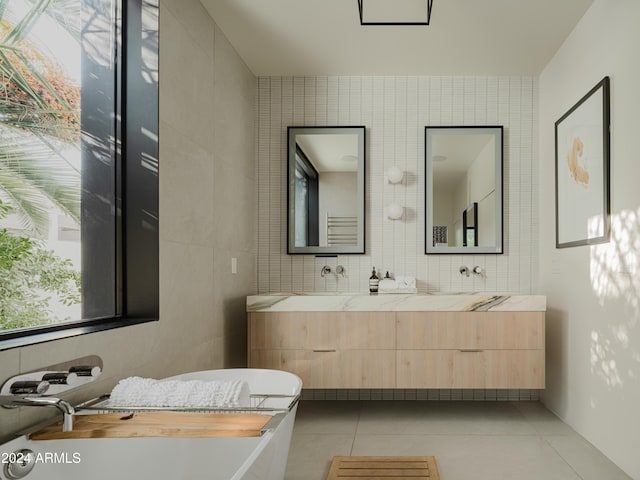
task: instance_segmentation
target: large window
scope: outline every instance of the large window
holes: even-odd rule
[[[158,9],[157,0],[0,0],[0,349],[150,320],[158,318]]]

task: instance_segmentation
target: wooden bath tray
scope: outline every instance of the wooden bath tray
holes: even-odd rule
[[[252,414],[224,414],[173,412],[141,412],[134,415],[125,412],[121,413],[82,415],[74,416],[73,432],[62,432],[62,426],[61,422],[46,427],[30,436],[34,440],[70,439],[81,438],[120,438],[143,437],[204,438],[227,437],[256,437],[261,435],[261,430],[272,417],[268,415]]]

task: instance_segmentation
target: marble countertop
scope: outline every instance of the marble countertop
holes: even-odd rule
[[[371,295],[364,293],[316,293],[303,294],[282,293],[248,296],[246,300],[246,312],[321,311],[546,311],[546,297],[541,295],[518,295],[485,293],[457,294],[379,294]]]

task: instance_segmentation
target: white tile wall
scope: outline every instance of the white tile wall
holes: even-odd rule
[[[537,126],[537,79],[533,77],[324,77],[259,77],[257,88],[257,272],[259,293],[290,291],[366,291],[372,266],[396,275],[416,275],[419,291],[506,291],[530,294],[537,250],[534,243],[537,232],[534,191]],[[286,254],[286,134],[289,125],[363,125],[367,126],[366,255],[344,255],[329,259]],[[505,126],[504,203],[505,255],[424,255],[424,127],[430,125],[483,125],[498,124]],[[406,207],[403,221],[390,221],[383,217],[384,206],[394,201]],[[384,171],[394,165],[406,172],[403,185],[389,185],[384,182]],[[320,277],[320,270],[324,264],[346,266],[346,278]],[[462,263],[470,267],[480,264],[486,271],[486,278],[462,277],[457,270]]]

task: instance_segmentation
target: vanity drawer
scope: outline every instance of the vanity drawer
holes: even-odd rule
[[[314,359],[311,385],[307,385],[306,388],[395,388],[396,382],[396,354],[394,350],[346,350],[333,352],[313,352]]]
[[[397,349],[544,349],[545,334],[544,330],[545,312],[397,312]]]
[[[395,349],[395,312],[251,312],[249,316],[249,340],[251,349],[300,349],[304,350],[323,349],[345,350],[350,349]]]
[[[258,350],[250,350],[248,366],[250,368],[273,369],[287,371],[295,374],[300,377],[303,383],[303,388],[312,388],[307,385],[313,384],[311,375],[313,356],[311,351],[299,350],[277,350],[262,349]]]
[[[469,350],[397,350],[397,388],[477,388],[481,389],[494,388],[520,388],[541,389],[545,388],[545,355],[544,350]]]
[[[250,367],[284,370],[296,374],[302,379],[304,388],[395,388],[396,364],[396,354],[394,350],[345,350],[319,349],[315,351],[311,350],[263,350],[251,350],[250,361]]]

